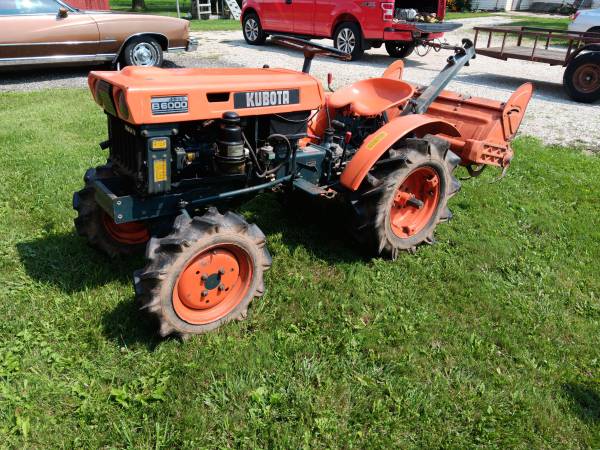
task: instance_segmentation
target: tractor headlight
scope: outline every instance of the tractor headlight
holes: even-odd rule
[[[120,90],[117,95],[116,102],[119,116],[123,119],[125,120],[129,119],[130,115],[130,112],[126,101],[124,91]]]

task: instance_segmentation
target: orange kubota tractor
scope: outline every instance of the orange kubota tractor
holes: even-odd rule
[[[96,102],[106,111],[109,138],[100,147],[110,149],[107,164],[86,171],[84,188],[73,195],[73,206],[77,210],[76,229],[93,246],[111,256],[145,251],[147,265],[134,274],[135,289],[141,308],[159,318],[161,335],[177,334],[181,336],[209,331],[233,319],[245,318],[250,301],[264,292],[263,275],[272,262],[260,229],[229,209],[255,194],[271,189],[342,200],[351,214],[352,233],[375,254],[395,258],[400,250],[413,251],[419,244],[432,242],[436,225],[451,218],[447,202],[461,187],[453,174],[458,165],[466,166],[472,175],[478,175],[487,165],[507,169],[513,155],[509,142],[517,131],[532,93],[531,83],[523,85],[504,103],[443,91],[454,75],[475,56],[472,44],[466,39],[461,46],[440,45],[453,51],[447,65],[427,88],[402,81],[402,61],[394,62],[381,77],[362,80],[327,95],[318,80],[308,74],[313,56],[321,54],[345,59],[349,56],[335,49],[294,38],[275,37],[279,43],[304,50],[305,60],[303,72],[272,68],[176,69],[129,67],[117,72],[90,72],[89,85]]]

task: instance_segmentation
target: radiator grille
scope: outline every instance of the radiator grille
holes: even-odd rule
[[[120,173],[134,178],[138,182],[143,180],[145,172],[143,169],[143,161],[145,153],[144,139],[137,136],[138,132],[134,127],[109,114],[109,130],[111,147],[110,154],[113,165]]]

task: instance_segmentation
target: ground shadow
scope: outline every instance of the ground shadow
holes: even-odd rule
[[[247,49],[256,52],[264,52],[270,54],[297,57],[300,61],[304,58],[301,51],[286,48],[268,40],[263,47],[250,46],[242,39],[227,39],[220,42],[229,45],[237,49]],[[331,58],[327,58],[328,63],[338,65],[341,70],[347,69],[348,65],[358,66],[387,68],[395,59],[387,55],[370,53],[367,50],[360,60],[351,62],[338,60]],[[419,67],[425,64],[416,59],[404,59],[405,67]],[[332,45],[331,41],[316,41],[325,45]],[[318,61],[313,60],[313,64],[317,64]]]
[[[485,87],[492,86],[496,89],[504,89],[509,95],[521,85],[527,82],[532,82],[534,85],[534,94],[535,98],[556,103],[571,105],[578,105],[584,108],[600,104],[600,101],[590,105],[578,103],[569,98],[564,89],[560,81],[555,82],[540,81],[522,77],[518,77],[488,73],[463,73],[456,76],[455,80],[459,82]]]
[[[269,194],[256,198],[245,205],[242,211],[250,214],[250,218],[268,235],[279,234],[283,243],[292,254],[296,248],[302,247],[316,258],[333,265],[342,262],[366,261],[370,259],[362,247],[358,245],[351,235],[348,226],[350,215],[346,205],[340,201],[308,196],[300,194],[284,197],[279,194]]]
[[[68,82],[64,87],[74,87],[70,82],[77,81],[82,81],[83,84],[91,70],[106,70],[110,69],[110,65],[100,65],[90,66],[84,65],[82,66],[60,67],[29,69],[21,69],[3,70],[0,74],[0,86],[4,86],[8,87],[34,83],[50,83],[60,81],[64,81]]]
[[[596,424],[600,423],[600,383],[596,382],[571,382],[563,385],[564,391],[571,400],[571,405],[572,409],[583,421]]]
[[[344,208],[339,202],[313,200],[303,197],[295,197],[287,201],[279,200],[276,194],[265,194],[252,200],[241,208],[241,212],[249,216],[251,222],[255,222],[267,236],[267,244],[270,235],[278,234],[291,255],[300,246],[317,258],[333,264],[345,261],[368,260],[346,231]],[[131,257],[111,259],[88,246],[84,239],[73,233],[51,234],[16,245],[19,257],[28,275],[36,281],[49,284],[68,294],[96,288],[117,281],[125,285],[131,284],[133,271],[144,266],[143,255]],[[104,336],[121,346],[141,343],[151,350],[164,340],[157,336],[157,323],[147,315],[140,312],[132,288],[130,297],[105,314],[102,320]]]
[[[142,256],[112,259],[88,246],[83,239],[73,233],[49,234],[31,241],[18,243],[16,247],[21,261],[28,275],[36,281],[49,284],[67,293],[72,293],[95,288],[116,280],[126,282],[130,281],[132,272],[143,265],[143,260]]]
[[[162,339],[158,333],[159,325],[158,321],[153,317],[140,311],[139,304],[132,294],[131,299],[118,303],[116,307],[103,315],[102,320],[103,333],[106,338],[113,341],[121,347],[127,347],[140,344],[146,347],[149,351],[153,351],[159,345],[169,339],[177,339],[169,337]]]

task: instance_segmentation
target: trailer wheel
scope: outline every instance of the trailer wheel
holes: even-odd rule
[[[566,91],[571,98],[576,101],[586,103],[591,103],[600,99],[600,53],[595,52],[579,55],[569,63],[564,73],[563,80],[563,85]]]
[[[260,20],[257,14],[253,13],[249,13],[244,16],[243,23],[243,32],[244,38],[248,44],[253,45],[262,45],[266,41],[267,35],[262,28]]]
[[[404,58],[409,56],[413,52],[415,48],[415,42],[397,41],[386,41],[385,44],[386,51],[388,52],[389,56],[396,58]]]
[[[439,223],[447,221],[451,218],[451,213],[447,205],[448,200],[460,190],[460,182],[452,175],[461,158],[449,150],[449,142],[433,136],[427,136],[421,140],[415,140],[405,147],[394,151],[397,155],[404,154],[405,158],[404,162],[394,170],[378,171],[373,174],[383,183],[376,189],[364,187],[358,200],[353,204],[356,217],[354,234],[376,254],[385,256],[395,259],[400,251],[415,251],[418,245],[425,243],[434,243],[434,230]]]
[[[79,236],[85,237],[91,246],[111,257],[141,253],[150,237],[149,230],[143,222],[131,222],[117,225],[112,218],[102,209],[95,199],[95,190],[93,186],[93,179],[111,176],[112,172],[109,166],[101,166],[89,169],[84,176],[85,188],[73,194],[73,208],[79,213],[74,221],[76,230]]]
[[[364,55],[364,50],[362,38],[362,34],[358,25],[353,22],[342,22],[336,29],[333,38],[335,48],[351,55],[351,60],[358,60]]]
[[[175,220],[171,234],[163,238],[152,238],[149,242],[146,251],[147,266],[134,274],[135,291],[142,309],[155,316],[160,324],[159,332],[162,337],[174,334],[185,337],[210,331],[234,319],[240,320],[246,317],[249,304],[254,298],[262,296],[264,292],[263,272],[271,266],[271,258],[266,246],[265,236],[257,226],[248,224],[241,216],[231,212],[221,214],[212,207],[205,215],[191,219],[186,215],[180,215]]]

